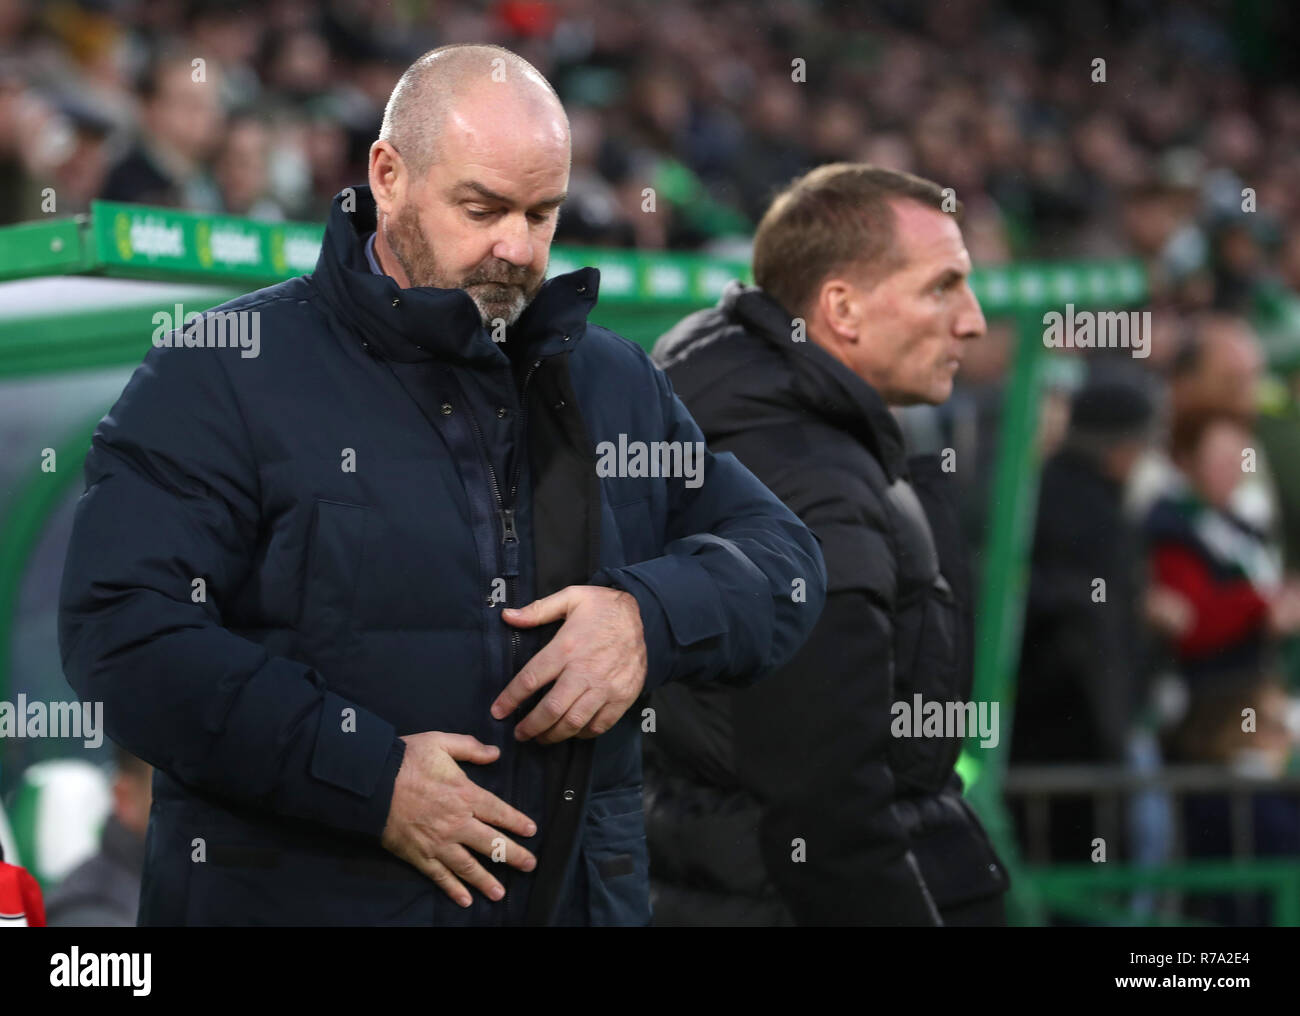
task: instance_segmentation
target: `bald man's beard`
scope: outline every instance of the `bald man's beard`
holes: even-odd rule
[[[440,265],[431,246],[423,235],[415,208],[408,205],[386,221],[385,239],[412,286],[465,290],[477,307],[484,325],[491,331],[500,320],[508,327],[514,325],[543,285],[545,272],[535,273],[529,268],[513,265],[495,258],[489,258],[463,277],[457,278]]]

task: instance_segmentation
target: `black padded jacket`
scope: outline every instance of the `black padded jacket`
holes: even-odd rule
[[[951,481],[936,455],[906,458],[900,427],[876,391],[811,341],[794,341],[790,316],[762,290],[732,282],[717,306],[691,315],[659,341],[653,355],[704,431],[712,448],[734,452],[820,539],[828,573],[827,605],[809,641],[786,667],[742,692],[681,683],[655,691],[655,731],[643,736],[652,890],[657,923],[668,925],[826,924],[939,924],[942,912],[1005,892],[1007,877],[953,770],[962,742],[957,737],[891,737],[892,703],[968,701],[972,678],[970,583]]]

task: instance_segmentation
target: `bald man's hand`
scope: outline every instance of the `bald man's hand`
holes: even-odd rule
[[[472,898],[462,881],[470,883],[494,901],[504,897],[504,889],[467,848],[491,858],[503,849],[506,862],[521,871],[531,871],[537,864],[532,854],[497,831],[506,830],[525,837],[534,835],[537,827],[528,817],[471,781],[458,763],[462,761],[483,765],[496,761],[501,751],[468,735],[432,732],[404,736],[405,754],[397,777],[381,845],[431,878],[458,905],[469,908]]]
[[[515,627],[527,628],[565,619],[552,641],[529,661],[497,698],[490,711],[499,720],[513,712],[535,692],[554,682],[554,686],[516,727],[515,736],[520,741],[535,737],[539,743],[552,744],[573,737],[593,738],[611,729],[642,692],[647,671],[647,652],[637,599],[627,592],[596,586],[570,586],[521,608],[503,610],[503,620]]]

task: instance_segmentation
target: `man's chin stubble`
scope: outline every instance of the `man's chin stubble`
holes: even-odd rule
[[[479,297],[469,294],[477,307],[485,327],[492,329],[498,320],[504,321],[507,327],[513,326],[521,315],[526,306],[526,302],[521,299],[512,300],[508,302],[497,300],[487,300]]]

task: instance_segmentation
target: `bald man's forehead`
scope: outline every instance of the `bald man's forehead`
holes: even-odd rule
[[[559,103],[545,103],[497,85],[485,85],[452,102],[448,109],[442,132],[442,145],[445,156],[454,160],[458,154],[472,158],[497,155],[516,161],[541,159],[568,165],[570,138],[567,120]]]
[[[538,129],[567,140],[569,132],[568,119],[563,106],[544,84],[519,77],[498,81],[486,77],[465,82],[448,103],[449,117],[458,117],[476,123],[487,121],[502,121],[501,126],[506,129]]]

